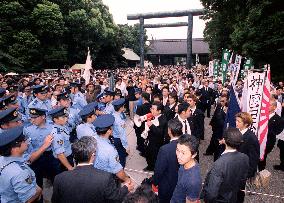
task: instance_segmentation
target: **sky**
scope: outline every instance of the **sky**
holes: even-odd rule
[[[127,14],[146,13],[150,12],[173,11],[193,9],[197,9],[204,8],[199,0],[103,0],[104,4],[108,6],[111,14],[113,15],[114,20],[116,24],[127,24],[132,25],[139,22],[138,20],[127,21]],[[186,39],[187,35],[187,27],[176,27],[172,28],[152,28],[147,30],[148,39],[152,39],[152,37],[155,39]],[[194,16],[193,21],[193,38],[203,38],[203,31],[205,27],[205,22],[197,16]],[[144,22],[145,24],[164,23],[187,22],[187,17],[180,17],[176,18],[165,18],[145,19]]]

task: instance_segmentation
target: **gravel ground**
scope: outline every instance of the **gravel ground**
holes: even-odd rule
[[[141,183],[144,178],[152,176],[141,172],[131,172],[127,169],[134,169],[138,171],[142,171],[142,169],[146,167],[146,162],[144,158],[140,156],[136,148],[136,140],[135,133],[132,127],[133,125],[132,121],[128,120],[127,125],[127,130],[130,148],[131,152],[127,159],[126,169],[127,173],[133,178],[137,186]],[[263,193],[274,195],[278,195],[284,197],[284,172],[281,172],[273,170],[273,165],[279,164],[279,150],[276,146],[273,151],[269,155],[267,159],[267,168],[272,174],[270,183],[268,188],[262,189],[253,189],[253,191]],[[210,141],[211,136],[212,132],[209,123],[210,119],[205,118],[205,140],[201,141],[200,150],[201,170],[203,180],[210,169],[212,165],[213,161],[213,156],[203,156],[203,152],[204,153]],[[263,203],[268,203],[266,202],[275,203],[284,203],[284,199],[271,197],[262,195],[251,195],[247,194],[246,197],[245,202],[252,203],[250,202]],[[45,184],[44,189],[44,196],[45,202],[49,202],[52,194],[52,186],[48,184]]]

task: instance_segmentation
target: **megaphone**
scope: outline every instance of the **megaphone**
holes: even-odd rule
[[[152,113],[149,113],[143,116],[141,116],[135,115],[133,120],[135,124],[137,127],[141,127],[142,123],[142,122],[147,121],[151,121],[153,117]]]

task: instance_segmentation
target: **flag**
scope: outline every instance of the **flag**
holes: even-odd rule
[[[250,129],[257,135],[259,120],[260,116],[260,112],[262,97],[263,90],[265,79],[265,72],[260,72],[262,73],[250,71],[248,72],[247,83],[247,95],[245,99],[246,99],[247,112],[251,115],[253,121],[252,125]]]
[[[240,69],[241,64],[242,56],[238,55],[236,55],[234,64],[235,66],[234,72],[233,83],[235,85],[237,81],[239,75]]]
[[[263,94],[261,103],[261,107],[260,120],[258,124],[258,138],[260,146],[260,159],[263,160],[266,147],[267,138],[268,130],[269,112],[269,108],[270,102],[269,104],[270,94],[270,66],[268,65],[267,75],[263,89]]]
[[[213,59],[213,75],[215,80],[218,80],[219,74],[219,60],[215,59],[214,61]]]
[[[233,86],[231,86],[230,90],[230,94],[228,108],[225,121],[225,127],[236,127],[236,120],[235,115],[240,112],[241,112],[240,106],[238,100],[237,93],[235,91]]]
[[[221,66],[222,70],[222,83],[224,84],[225,81],[227,77],[227,71],[230,58],[230,54],[229,50],[225,49],[224,48],[222,55],[222,62]]]
[[[84,71],[82,76],[85,80],[85,84],[88,84],[90,81],[90,69],[92,69],[92,62],[90,54],[90,51],[88,47],[88,52],[86,61]]]
[[[214,74],[214,62],[213,61],[209,61],[209,69],[208,67],[209,73],[209,77],[213,76]]]

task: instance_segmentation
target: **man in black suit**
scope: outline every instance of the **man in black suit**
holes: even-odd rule
[[[217,149],[219,144],[219,140],[221,140],[223,135],[224,124],[226,116],[227,108],[227,97],[225,96],[221,96],[219,103],[217,105],[209,125],[211,125],[213,134],[212,135],[209,146],[207,147],[206,152],[204,155],[213,155],[214,152],[214,157],[219,157],[221,153],[218,155]]]
[[[130,190],[133,190],[134,186],[131,182],[124,183],[122,187],[117,186],[112,174],[98,169],[94,168],[93,163],[95,159],[96,149],[96,142],[95,138],[91,137],[82,137],[81,139],[75,142],[72,146],[72,151],[77,165],[75,169],[71,171],[67,171],[60,174],[56,176],[54,182],[53,187],[53,191],[52,202],[55,203],[75,203],[80,202],[89,203],[94,202],[98,203],[113,202],[122,202],[124,198]]]
[[[282,132],[284,127],[284,122],[282,118],[277,114],[276,115],[275,111],[277,107],[277,102],[275,99],[271,98],[270,97],[269,117],[268,126],[268,130],[266,146],[264,157],[264,159],[259,162],[258,166],[260,171],[265,169],[266,165],[266,160],[267,156],[273,149],[276,142],[276,136]]]
[[[144,124],[149,128],[148,135],[145,142],[146,142],[146,151],[145,153],[148,166],[143,170],[146,170],[153,171],[157,157],[159,149],[163,145],[165,137],[167,136],[167,122],[166,117],[162,114],[163,108],[163,104],[160,102],[153,102],[151,109],[151,112],[154,118],[152,121],[148,121]]]
[[[153,183],[156,186],[158,186],[158,194],[160,203],[169,203],[170,201],[178,179],[178,175],[179,165],[177,160],[176,153],[177,140],[182,133],[182,124],[178,121],[173,119],[168,122],[168,134],[170,138],[170,143],[167,144],[161,147],[158,154],[154,172]]]
[[[207,112],[207,116],[209,119],[210,115],[211,107],[213,94],[213,90],[209,87],[208,86],[209,84],[208,79],[206,82],[205,80],[204,87],[200,89],[201,95],[200,99],[201,105],[201,107],[204,113],[205,113],[206,110]]]
[[[188,118],[191,116],[191,110],[189,104],[187,102],[183,102],[178,105],[178,110],[177,115],[174,119],[180,122],[183,126],[182,130],[183,134],[187,134],[191,135],[192,133],[193,126],[193,122],[189,122]]]
[[[188,102],[191,110],[191,115],[188,119],[190,123],[194,123],[192,124],[193,128],[191,130],[192,135],[196,137],[199,141],[200,139],[204,140],[204,113],[199,109],[197,109],[196,104],[198,100],[198,99],[194,94],[190,94],[186,93],[184,97],[184,100]]]
[[[178,99],[178,98],[177,94],[173,92],[169,94],[169,100],[168,98],[169,103],[165,106],[164,110],[164,114],[166,117],[168,121],[174,118],[176,114],[175,109],[177,105]]]
[[[142,99],[142,104],[141,106],[137,106],[136,115],[139,116],[143,116],[149,113],[150,113],[151,106],[152,106],[150,102],[150,96],[148,93],[144,92],[143,91],[141,95]],[[144,131],[145,123],[146,122],[142,122],[141,126],[139,127],[134,124],[135,133],[137,138],[137,150],[139,150],[140,151],[142,156],[146,155],[145,154],[145,146],[144,144],[145,140],[141,137],[141,133]]]
[[[236,149],[242,142],[242,135],[239,130],[235,128],[231,128],[226,130],[224,134],[224,143],[226,148],[219,159],[214,163],[212,168],[207,175],[201,195],[201,196],[207,203],[224,202],[236,203],[238,201],[237,196],[238,192],[245,185],[247,177],[249,166],[249,160],[248,156],[244,154],[237,151]]]

